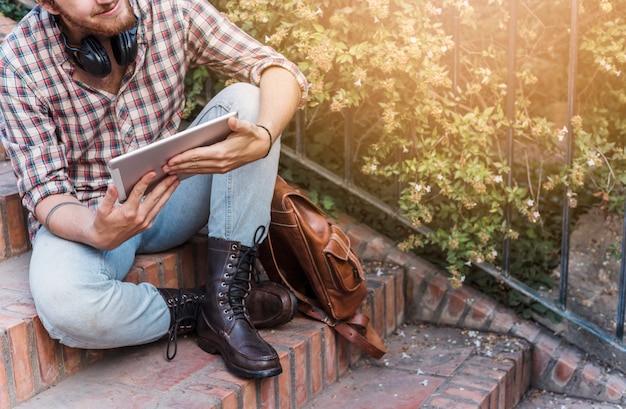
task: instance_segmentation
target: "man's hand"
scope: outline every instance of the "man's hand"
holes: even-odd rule
[[[229,119],[228,124],[232,132],[226,140],[209,146],[191,149],[171,158],[164,167],[163,172],[171,174],[222,174],[263,157],[267,154],[270,143],[269,136],[265,130],[247,121],[233,117]]]
[[[126,201],[122,205],[116,203],[120,195],[114,185],[109,185],[107,192],[97,209],[94,220],[89,233],[97,247],[103,249],[113,249],[135,235],[150,228],[158,214],[176,189],[180,182],[177,176],[169,176],[156,185],[148,194],[144,196],[146,190],[156,175],[153,171],[142,177],[139,182],[135,185]]]
[[[153,171],[142,177],[134,187],[126,201],[122,204],[117,203],[119,196],[117,189],[111,184],[95,213],[78,202],[75,198],[68,195],[54,195],[46,198],[37,205],[36,214],[38,218],[51,232],[60,237],[89,245],[102,250],[112,250],[133,236],[151,227],[157,215],[174,192],[180,182],[177,176],[169,176],[157,184],[149,194],[144,195],[148,187],[156,175]],[[58,206],[58,204],[73,203],[79,206]],[[56,207],[53,213],[49,213]]]

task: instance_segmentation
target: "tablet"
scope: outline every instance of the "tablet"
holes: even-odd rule
[[[113,182],[119,192],[119,201],[123,202],[127,198],[135,184],[149,171],[155,171],[157,176],[145,192],[148,193],[156,184],[167,176],[162,169],[169,159],[176,155],[193,148],[210,145],[224,140],[232,132],[228,126],[228,118],[238,115],[235,111],[224,115],[204,123],[186,129],[176,134],[114,158],[109,161],[108,165]],[[180,175],[181,180],[192,175]]]

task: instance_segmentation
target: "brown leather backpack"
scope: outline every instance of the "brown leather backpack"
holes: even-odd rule
[[[366,280],[359,260],[351,248],[349,238],[338,226],[329,222],[322,211],[305,196],[278,177],[276,183],[271,212],[271,222],[267,239],[259,246],[259,259],[270,279],[288,286],[296,295],[299,301],[298,306],[299,311],[332,327],[341,335],[374,358],[381,358],[386,351],[380,338],[371,325],[368,317],[357,311],[367,296]]]

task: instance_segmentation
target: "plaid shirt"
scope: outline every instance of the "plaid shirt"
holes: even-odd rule
[[[205,66],[216,72],[258,85],[262,71],[271,66],[283,66],[295,75],[302,89],[303,103],[307,90],[306,79],[296,66],[272,49],[259,43],[233,25],[205,0],[133,0],[133,8],[140,21],[137,38],[139,49],[134,70],[129,70],[123,79],[119,92],[114,95],[72,80],[73,67],[68,60],[60,39],[58,28],[48,12],[37,6],[19,24],[0,46],[0,107],[5,123],[2,141],[11,158],[23,204],[29,212],[29,226],[32,239],[40,225],[33,215],[36,204],[50,194],[71,194],[93,209],[106,191],[110,176],[106,165],[109,159],[175,133],[180,125],[185,101],[183,82],[188,69],[197,66]]]

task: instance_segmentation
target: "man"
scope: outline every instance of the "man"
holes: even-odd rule
[[[3,143],[11,158],[25,208],[29,211],[29,226],[33,248],[30,269],[31,290],[40,319],[52,337],[69,346],[83,348],[109,348],[153,342],[169,333],[173,339],[178,325],[197,326],[198,345],[207,352],[220,353],[229,369],[242,377],[267,377],[282,373],[277,353],[256,331],[246,305],[257,244],[264,239],[270,216],[270,207],[280,151],[278,137],[307,95],[306,79],[295,65],[270,48],[263,46],[234,26],[205,0],[38,0],[38,4],[19,24],[0,47],[0,106],[5,124]],[[241,81],[223,90],[204,109],[191,126],[235,110],[239,117],[228,120],[232,133],[226,140],[212,146],[193,149],[172,158],[163,169],[169,176],[145,193],[155,173],[148,173],[138,182],[123,205],[118,202],[119,193],[111,183],[106,164],[109,159],[175,133],[180,125],[184,103],[183,80],[189,68],[202,65]],[[157,289],[147,282],[136,285],[122,281],[131,267],[136,253],[158,252],[179,245],[208,224],[209,238],[207,284],[203,290]],[[181,181],[179,175],[194,174]]]

